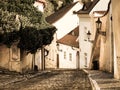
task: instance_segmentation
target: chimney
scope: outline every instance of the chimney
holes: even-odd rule
[[[46,7],[46,1],[44,0],[38,0],[36,1],[35,1],[34,5],[39,11],[44,12],[44,8]]]

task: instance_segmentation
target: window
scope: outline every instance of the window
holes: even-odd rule
[[[72,35],[75,36],[75,32],[73,30]]]
[[[84,41],[87,41],[87,33],[86,35],[87,31],[88,31],[86,26],[84,26]]]
[[[85,61],[85,67],[87,67],[87,53],[84,53]]]
[[[69,60],[72,61],[72,55],[73,54],[69,53]]]
[[[66,52],[64,50],[64,59],[66,59]]]

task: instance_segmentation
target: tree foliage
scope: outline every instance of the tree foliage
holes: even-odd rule
[[[72,3],[74,1],[72,0],[51,0],[49,1],[53,4],[54,8],[55,12],[56,11],[62,8],[68,4]]]
[[[13,43],[18,42],[18,41],[20,37],[19,38],[19,33],[17,31],[13,31],[11,32],[7,33],[9,32],[4,33],[2,37],[1,36],[2,42],[2,43],[8,46],[9,48]]]
[[[8,11],[4,11],[0,9],[0,28],[1,26],[0,31],[5,32],[10,32],[14,30],[18,30],[19,24],[19,23],[16,19],[16,14],[14,13],[9,13]]]
[[[42,45],[42,40],[43,38],[41,33],[39,33],[41,32],[35,29],[37,28],[29,27],[25,27],[24,29],[20,30],[20,42],[18,43],[18,47],[22,49],[23,50],[27,51],[28,52],[35,53],[37,49],[42,47],[43,43]]]
[[[56,28],[54,26],[53,28],[49,27],[49,28],[44,29],[46,30],[43,29],[40,31],[43,36],[44,40],[43,38],[43,44],[46,45],[50,44],[53,39],[53,36],[56,30]]]
[[[41,49],[43,45],[47,45],[50,44],[53,39],[53,34],[54,34],[56,30],[55,26],[53,29],[53,27],[40,30],[35,29],[37,28],[29,27],[25,27],[24,29],[20,30],[20,42],[18,43],[18,47],[22,49],[23,50],[27,51],[28,53],[31,52],[29,53],[34,53],[39,49]]]
[[[41,12],[36,9],[33,5],[33,4],[35,0],[6,0],[4,1],[0,1],[0,8],[4,11],[13,12],[19,14],[17,15],[21,15],[28,18],[31,23],[35,25],[34,26],[38,27],[39,28],[46,28],[47,25],[49,27],[50,26],[45,20],[45,15]]]
[[[6,0],[2,1],[0,0],[0,43],[6,44],[9,48],[13,43],[17,42],[18,43],[18,47],[22,50],[27,51],[29,53],[34,53],[44,45],[50,44],[53,38],[53,34],[55,33],[56,29],[56,28],[52,26],[45,21],[45,18],[43,14],[36,9],[33,5],[34,0]]]

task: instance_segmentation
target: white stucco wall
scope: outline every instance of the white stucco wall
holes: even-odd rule
[[[58,29],[56,33],[57,33],[57,39],[60,39],[61,38],[71,31],[76,27],[79,25],[79,17],[78,19],[77,14],[73,14],[73,11],[77,11],[81,9],[82,7],[83,6],[79,3],[78,3],[70,10],[59,20],[52,25],[56,26],[57,30]]]
[[[45,60],[46,60],[46,68],[57,68],[57,62],[58,64],[57,59],[57,53],[59,53],[59,65],[60,63],[59,67],[62,68],[76,68],[76,62],[71,61],[69,62],[70,61],[63,62],[66,61],[61,58],[63,58],[63,54],[62,53],[57,51],[56,42],[56,41],[64,36],[74,29],[79,25],[79,19],[76,14],[73,14],[73,11],[77,11],[81,9],[80,8],[83,6],[79,3],[78,3],[72,7],[73,8],[69,10],[64,16],[54,23],[51,25],[54,25],[57,29],[57,31],[55,35],[54,34],[54,39],[51,44],[46,47],[49,51],[49,55],[47,56]],[[76,57],[75,53],[73,57]],[[67,52],[69,52],[68,50]]]
[[[45,47],[49,52],[47,56],[45,58],[45,68],[57,68],[57,53],[56,40],[57,40],[56,37],[56,32],[54,35],[54,38],[51,44]]]
[[[41,50],[40,50],[36,52],[35,57],[35,65],[37,65],[38,69],[39,70],[43,69],[42,68],[41,62],[42,64],[41,55]]]
[[[89,66],[91,53],[92,47],[92,43],[88,41],[87,34],[88,31],[90,31],[92,35],[92,29],[91,31],[92,25],[91,24],[91,20],[89,16],[83,16],[81,17],[80,15],[80,23],[79,36],[79,40],[80,54],[80,68],[88,68]],[[91,38],[90,39],[91,41]]]
[[[60,50],[61,50],[63,51],[59,51],[59,68],[63,68],[66,69],[64,68],[71,69],[76,69],[77,67],[77,60],[76,56],[77,50],[74,50],[69,46],[61,44],[60,46]],[[69,54],[71,53],[72,55],[72,60],[70,60]],[[64,52],[66,52],[66,58],[64,58]]]

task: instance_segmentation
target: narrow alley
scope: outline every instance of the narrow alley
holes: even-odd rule
[[[7,84],[6,85],[2,85],[0,86],[0,90],[91,90],[91,88],[88,78],[87,80],[87,76],[83,71],[79,70],[53,70],[51,71],[47,71],[41,74],[38,74],[34,77],[30,78],[29,79],[30,75],[25,79]],[[10,74],[9,77],[6,77],[7,79],[6,80],[10,80],[8,78],[10,78]],[[2,77],[0,77],[0,81],[2,84],[1,79],[2,81]],[[14,78],[17,77],[16,75]],[[12,76],[11,78],[13,78]],[[23,78],[22,76],[21,78]],[[4,77],[4,81],[5,79]],[[20,79],[20,76],[19,77]]]

